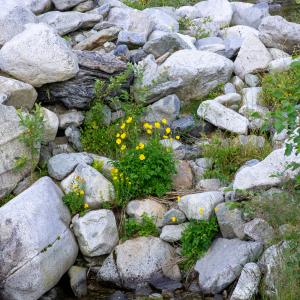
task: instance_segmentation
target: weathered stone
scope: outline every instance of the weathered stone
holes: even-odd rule
[[[69,224],[71,219],[69,211],[63,203],[62,198],[62,192],[49,177],[43,177],[34,184],[27,190],[0,208],[0,239],[1,243],[0,264],[0,282],[1,286],[0,295],[1,299],[18,299],[27,300],[38,299],[46,292],[56,285],[65,272],[73,265],[78,253],[78,248],[74,237],[69,228]],[[39,214],[33,214],[36,210]]]
[[[73,171],[78,164],[90,164],[93,162],[93,158],[87,154],[85,153],[64,153],[56,155],[49,159],[48,164],[48,172],[51,177],[57,180],[61,180],[63,179]]]
[[[242,134],[247,134],[249,123],[248,119],[234,111],[224,106],[218,102],[214,100],[208,100],[201,103],[197,111],[198,116],[203,119],[211,123],[217,127],[227,130],[231,132]]]
[[[59,124],[59,120],[56,114],[53,112],[43,107],[42,109],[43,115],[44,130],[43,132],[42,143],[46,144],[52,141],[54,141],[57,134]]]
[[[268,47],[274,47],[291,53],[294,50],[299,48],[300,42],[300,24],[290,22],[286,21],[283,17],[277,16],[270,16],[263,19],[259,27],[260,34],[260,38],[264,44]]]
[[[284,57],[286,58],[282,58],[271,61],[268,67],[268,71],[271,73],[279,72],[283,72],[289,70],[293,62],[299,61],[299,58],[294,59],[291,57]]]
[[[297,170],[293,170],[290,168],[286,168],[286,166],[293,162],[300,163],[300,159],[294,152],[289,156],[285,156],[285,147],[275,150],[272,152],[262,161],[253,166],[243,168],[236,174],[233,185],[233,189],[250,189],[255,188],[270,187],[279,185],[289,178],[293,178],[297,175]],[[283,176],[274,176],[274,174],[280,174]]]
[[[277,59],[290,57],[291,56],[287,53],[279,49],[275,48],[270,48],[268,49],[270,53],[272,56],[273,60],[277,60]]]
[[[93,210],[87,213],[81,218],[78,214],[72,219],[73,229],[78,242],[81,253],[85,256],[92,257],[98,256],[106,254],[110,254],[114,248],[118,243],[119,239],[118,230],[116,222],[115,217],[112,211],[105,209],[99,210]]]
[[[175,93],[183,102],[198,97],[205,96],[220,83],[228,81],[231,75],[233,66],[232,62],[225,57],[206,51],[190,50],[186,49],[180,50],[171,55],[166,61],[159,66],[154,62],[154,57],[150,55],[138,65],[144,72],[142,82],[136,81],[134,86],[136,99],[138,100],[138,91],[142,88],[147,88],[147,97],[146,101],[150,103],[166,95]]]
[[[176,175],[174,175],[172,180],[173,184],[173,188],[176,190],[187,190],[192,188],[193,184],[193,175],[192,170],[188,162],[186,161],[179,161],[176,166]]]
[[[223,29],[220,33],[220,35],[223,39],[228,38],[238,38],[242,39],[242,41],[249,37],[253,36],[253,35],[258,37],[259,35],[259,31],[251,27],[242,25],[236,25],[238,26],[234,26],[227,28]]]
[[[251,221],[245,224],[244,228],[244,232],[247,237],[252,240],[261,242],[265,244],[269,243],[274,237],[275,232],[274,231],[272,227],[264,220],[259,218],[256,218]]]
[[[153,218],[153,220],[157,226],[162,226],[162,222],[164,215],[166,211],[166,207],[158,202],[153,200],[147,199],[143,200],[134,200],[129,202],[126,208],[126,212],[129,216],[134,218],[138,220],[142,219],[143,214],[147,214],[149,216]]]
[[[216,191],[220,189],[221,185],[221,184],[220,180],[215,178],[210,178],[212,179],[202,179],[197,183],[196,188],[197,190],[212,191]]]
[[[82,13],[90,11],[95,8],[95,4],[96,5],[94,1],[92,0],[88,0],[86,1],[81,3],[77,5],[73,8],[73,11],[77,11]],[[99,15],[101,15],[100,13]]]
[[[47,83],[67,80],[75,76],[79,70],[78,65],[78,61],[76,57],[68,47],[66,41],[58,36],[52,28],[45,24],[42,23],[38,24],[29,24],[25,25],[25,30],[21,33],[17,35],[3,46],[0,51],[0,68],[11,75],[20,80],[31,84],[34,86],[40,86]]]
[[[232,80],[232,82],[235,87],[238,91],[240,91],[244,88],[244,84],[243,80],[239,77],[238,76],[234,76]]]
[[[201,291],[207,294],[215,294],[220,292],[230,285],[239,275],[246,263],[256,261],[263,249],[262,244],[255,242],[240,241],[239,239],[229,239],[217,238],[204,257],[197,261],[195,269],[199,274],[199,284]]]
[[[41,15],[38,18],[39,22],[46,23],[57,30],[58,34],[64,35],[82,28],[90,28],[94,26],[94,25],[102,20],[101,16],[97,14],[86,14],[78,12],[66,12],[52,11]]]
[[[174,225],[167,225],[162,228],[162,231],[160,235],[160,238],[165,241],[170,243],[179,241],[181,238],[183,232],[186,228],[188,224],[189,223],[182,223],[184,224]]]
[[[68,141],[71,145],[76,151],[83,151],[83,147],[81,143],[80,135],[81,135],[80,131],[77,127],[71,126],[70,126],[66,128],[65,133],[65,137],[66,137]]]
[[[22,7],[26,7],[30,9],[33,13],[38,14],[42,13],[50,9],[52,2],[51,4],[51,0],[7,0],[2,0],[1,3],[2,4],[3,2],[3,5],[8,4],[15,7],[17,6]]]
[[[85,202],[92,208],[96,208],[100,207],[101,203],[111,201],[114,199],[114,189],[112,184],[101,174],[96,170],[90,166],[86,165],[79,164],[71,174],[61,182],[61,186],[66,193],[71,190],[71,186],[74,181],[76,176],[82,178],[85,183]]]
[[[246,84],[250,87],[255,87],[259,85],[260,81],[259,77],[256,75],[250,74],[246,74],[245,76],[245,80]]]
[[[0,92],[5,94],[7,96],[2,103],[9,106],[13,106],[16,108],[26,108],[29,110],[31,110],[37,98],[37,92],[32,86],[28,84],[11,78],[0,76]]]
[[[243,42],[237,57],[234,63],[234,71],[236,75],[243,79],[246,74],[253,73],[266,70],[268,66],[272,59],[272,57],[264,45],[259,39],[259,38],[254,35],[249,35]]]
[[[215,207],[220,203],[224,201],[223,192],[212,191],[210,192],[206,192],[202,193],[192,194],[181,197],[181,199],[178,203],[179,209],[183,211],[189,220],[193,219],[198,220],[208,220],[211,216],[213,212]]]
[[[185,222],[186,221],[186,217],[184,213],[178,209],[172,208],[171,209],[167,211],[164,215],[163,221],[162,224],[163,226],[168,225],[177,225]]]
[[[230,300],[251,300],[258,290],[261,274],[261,272],[257,264],[253,263],[247,263],[244,267],[241,273],[240,277],[234,290],[231,296]]]
[[[55,6],[57,10],[61,10],[62,11],[67,10],[87,0],[52,0],[52,1]]]
[[[236,93],[227,93],[229,94],[222,95],[215,98],[214,100],[220,103],[221,104],[228,106],[229,105],[237,104],[242,101],[240,100],[242,99],[240,94]]]
[[[69,269],[68,274],[70,278],[70,285],[73,292],[76,297],[80,298],[87,295],[87,269],[83,267],[75,266],[73,266]]]
[[[65,129],[70,126],[78,127],[83,124],[84,119],[84,115],[82,112],[74,110],[71,110],[67,112],[59,115],[59,128],[64,129]]]
[[[225,84],[224,87],[224,93],[227,94],[236,93],[236,88],[234,84],[229,82]]]

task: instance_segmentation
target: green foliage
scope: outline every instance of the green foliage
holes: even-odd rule
[[[9,194],[4,197],[5,198],[0,199],[0,207],[1,207],[3,206],[15,197],[13,194]]]
[[[272,150],[271,146],[266,140],[264,147],[260,148],[251,143],[244,145],[240,144],[237,140],[233,138],[229,138],[225,140],[218,134],[213,137],[211,143],[204,146],[203,151],[203,156],[208,158],[212,160],[213,164],[212,168],[207,170],[204,175],[207,178],[218,178],[222,181],[226,183],[230,182],[237,171],[245,162],[252,159],[256,159],[261,160],[265,158]]]
[[[28,158],[28,157],[24,155],[25,156],[18,157],[16,158],[15,165],[15,171],[19,171],[23,169],[24,169],[24,168],[27,164],[29,159]]]
[[[137,219],[131,218],[125,219],[124,224],[122,230],[122,240],[126,240],[130,238],[141,236],[158,236],[159,234],[158,230],[154,222],[153,217],[149,216],[148,215],[144,213],[140,221],[136,220]]]
[[[211,244],[218,231],[218,224],[216,218],[212,217],[211,219],[207,221],[203,220],[197,221],[196,220],[189,222],[187,228],[183,231],[181,239],[181,249],[182,247],[181,253],[184,258],[182,265],[185,270],[187,270],[194,265],[197,260],[207,251]]]
[[[186,5],[193,5],[199,2],[199,0],[126,0],[122,2],[130,7],[137,9],[142,10],[146,8],[153,7],[170,6],[174,7],[178,7]]]
[[[92,164],[92,167],[98,171],[98,172],[102,173],[103,169],[104,163],[103,161],[94,160]]]
[[[117,204],[121,206],[125,205],[128,200],[139,197],[149,195],[161,197],[167,192],[171,190],[172,182],[172,177],[176,171],[175,162],[171,150],[162,146],[157,138],[153,138],[145,144],[141,143],[135,148],[130,149],[117,161],[113,163],[117,171],[113,179],[116,194]]]
[[[178,21],[180,30],[184,32],[186,30],[188,30],[192,32],[194,37],[197,39],[200,39],[208,37],[210,34],[210,29],[209,31],[206,27],[205,29],[205,25],[211,22],[213,22],[212,21],[211,17],[202,17],[201,19],[201,23],[197,23],[193,21],[193,20],[186,17],[180,17]]]

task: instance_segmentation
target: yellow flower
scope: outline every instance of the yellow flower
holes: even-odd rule
[[[164,139],[168,139],[168,136],[164,135],[163,138]]]
[[[121,135],[121,139],[125,139],[126,137],[126,133],[122,133]]]
[[[200,207],[202,208],[199,208],[199,212],[201,216],[204,214],[204,208]]]
[[[161,120],[162,124],[166,125],[167,124],[167,120],[166,119],[162,119],[162,122]]]
[[[177,139],[175,140],[180,140],[180,136],[177,135],[175,138]]]
[[[217,213],[219,209],[220,208],[216,207],[214,209],[215,213]]]
[[[126,145],[123,144],[121,147],[121,151],[124,151],[126,149]]]
[[[172,142],[173,142],[173,138],[168,139]]]
[[[86,202],[84,205],[85,210],[86,209],[90,208],[89,207],[89,206]]]
[[[152,134],[152,130],[151,129],[147,129],[147,132],[149,135]]]
[[[176,222],[177,220],[177,219],[174,215],[171,219],[172,222]]]
[[[118,179],[117,175],[116,177],[115,175],[113,178],[114,181],[117,181]]]
[[[143,126],[145,129],[148,129],[150,125],[149,123],[144,123]]]
[[[133,118],[131,116],[127,118],[126,123],[129,124],[132,122]]]
[[[169,127],[165,129],[165,130],[168,135],[171,131],[171,130]]]
[[[80,190],[80,195],[83,196],[84,194],[84,190]]]
[[[116,168],[112,168],[111,173],[113,174],[117,174],[118,173],[118,169]]]
[[[122,123],[120,127],[122,129],[124,129],[126,125],[125,123]]]
[[[119,146],[122,142],[122,141],[119,137],[116,141],[116,142]]]
[[[144,154],[140,154],[139,157],[139,159],[143,161],[144,159],[145,161],[145,155]]]
[[[139,146],[136,146],[136,150],[139,150]]]
[[[120,136],[119,132],[118,134],[117,132],[116,137],[119,138]]]
[[[139,147],[138,145],[139,149],[143,150],[145,146],[143,143],[139,143]]]
[[[177,200],[178,202],[182,199],[181,198],[180,196],[177,196]]]
[[[155,122],[154,126],[156,126],[154,127],[159,129],[161,126],[159,122]]]

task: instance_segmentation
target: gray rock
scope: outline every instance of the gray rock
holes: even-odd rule
[[[52,2],[51,4],[51,0],[7,0],[2,0],[1,3],[2,4],[3,2],[3,5],[8,4],[12,6],[16,7],[16,6],[29,8],[34,14],[39,14],[44,12],[50,9]]]
[[[233,185],[233,189],[250,189],[255,188],[270,187],[279,185],[283,182],[288,178],[295,178],[297,172],[289,168],[287,170],[286,166],[292,162],[300,163],[300,159],[294,152],[289,156],[285,156],[285,147],[272,151],[263,161],[262,161],[253,166],[246,167],[242,169],[236,174]],[[274,176],[274,174],[282,174],[282,176]]]
[[[164,217],[164,215],[166,211],[166,207],[158,202],[153,200],[147,199],[143,200],[133,200],[129,202],[126,208],[126,213],[131,217],[136,219],[137,220],[141,220],[143,215],[143,214],[147,214],[149,216],[153,218],[153,220],[157,226],[162,226],[162,221]]]
[[[70,285],[73,292],[76,297],[80,298],[87,295],[87,269],[83,267],[75,266],[73,266],[69,269],[68,274],[70,278]]]
[[[137,64],[144,59],[147,55],[142,49],[135,49],[130,51],[130,60],[133,64]]]
[[[173,121],[171,124],[171,129],[177,131],[184,131],[190,129],[192,129],[195,125],[196,124],[193,116],[191,115],[187,115],[189,116],[182,117]]]
[[[37,98],[37,93],[35,89],[31,85],[11,78],[0,76],[0,87],[1,93],[4,93],[6,95],[5,100],[0,103],[5,104],[9,106],[13,106],[16,108],[26,108],[31,111]]]
[[[24,167],[20,170],[16,171],[16,164],[18,159],[23,157],[31,159],[30,150],[26,147],[24,143],[20,141],[20,136],[25,133],[25,128],[21,128],[19,125],[19,118],[16,111],[14,107],[0,104],[0,198],[8,194],[16,187],[18,182],[28,175],[30,171],[31,167],[31,163],[26,163]],[[33,167],[37,164],[38,160],[38,154],[32,163]]]
[[[191,6],[182,6],[176,9],[176,15],[180,18],[187,18],[192,20],[197,18],[201,17],[201,11],[196,8],[197,7]]]
[[[163,226],[168,225],[177,225],[185,222],[186,221],[186,217],[184,213],[181,211],[177,209],[173,208],[169,209],[164,215],[162,223]]]
[[[127,46],[128,45],[124,45],[122,44],[120,45],[119,45],[115,48],[113,54],[114,52],[114,55],[126,58],[128,59],[130,56],[130,52]]]
[[[259,85],[260,84],[260,80],[258,76],[256,75],[250,74],[246,74],[245,76],[245,80],[246,84],[250,87],[255,87]]]
[[[67,10],[87,0],[52,0],[53,4],[55,5],[56,9],[62,11]]]
[[[260,270],[257,264],[253,263],[247,263],[244,267],[241,273],[240,277],[234,290],[231,296],[230,300],[251,300],[255,295],[258,291],[258,290],[261,274]]]
[[[43,107],[42,109],[43,115],[44,130],[42,139],[42,143],[45,144],[55,140],[57,133],[59,124],[59,120],[56,114],[53,112]]]
[[[210,179],[202,179],[197,183],[196,188],[197,190],[212,191],[216,191],[220,189],[221,185],[221,183],[219,179],[215,179],[214,178]]]
[[[174,225],[167,225],[162,228],[162,231],[160,235],[160,239],[164,240],[164,241],[172,243],[172,242],[176,242],[180,240],[183,232],[186,228],[188,224],[189,223],[182,223],[184,224]]]
[[[50,103],[58,101],[62,102],[67,108],[86,108],[95,96],[95,91],[94,87],[96,79],[108,79],[109,75],[114,75],[126,69],[127,67],[126,63],[111,54],[105,54],[94,51],[75,51],[76,54],[79,60],[80,70],[76,77],[73,79],[63,82],[54,83],[46,85],[39,89],[39,99],[46,103]]]
[[[238,76],[234,76],[232,80],[232,83],[238,91],[240,91],[244,88],[244,84],[243,80],[239,77]]]
[[[80,136],[81,135],[80,130],[76,127],[72,126],[68,126],[65,131],[65,135],[68,141],[75,150],[79,151],[83,151],[83,147],[81,143]]]
[[[101,203],[111,201],[114,199],[114,189],[112,184],[101,174],[93,168],[87,165],[79,164],[71,174],[60,183],[65,193],[69,192],[71,190],[71,186],[74,181],[75,177],[78,176],[82,178],[85,183],[85,201],[89,206],[91,208],[100,208]]]
[[[215,294],[220,292],[230,285],[240,274],[244,265],[250,262],[256,261],[263,249],[262,244],[255,242],[251,242],[241,241],[237,239],[229,239],[217,238],[204,257],[197,261],[195,269],[199,274],[199,284],[201,291],[207,294]]]
[[[217,37],[205,37],[207,38],[202,38],[197,40],[195,44],[196,48],[199,50],[214,52],[218,53],[223,51],[225,50],[225,46],[224,42],[221,38]]]
[[[106,254],[110,254],[114,248],[118,243],[119,239],[118,230],[116,222],[115,217],[112,211],[105,209],[99,210],[93,210],[86,213],[82,218],[77,214],[72,220],[73,227],[74,233],[77,239],[81,253],[85,256],[90,257],[100,256]]]
[[[30,9],[23,6],[15,6],[5,2],[0,4],[0,46],[2,46],[16,35],[22,32],[25,28],[25,24],[32,23],[37,23],[37,17],[32,13]]]
[[[154,57],[150,55],[138,65],[144,72],[142,81],[135,81],[134,87],[136,100],[138,100],[138,91],[142,88],[147,88],[147,93],[146,102],[152,102],[164,96],[175,93],[183,102],[198,97],[205,96],[220,83],[228,81],[231,75],[233,66],[231,61],[222,56],[206,51],[190,50],[186,49],[180,50],[171,55],[166,61],[159,66],[154,62]]]
[[[236,93],[227,93],[229,94],[222,95],[215,98],[214,101],[216,101],[223,105],[227,106],[235,104],[239,104],[240,103],[242,98],[240,94]]]
[[[34,86],[40,86],[47,83],[67,80],[75,76],[79,70],[78,65],[78,61],[76,57],[68,47],[66,41],[58,36],[52,28],[45,24],[42,23],[38,24],[28,24],[24,27],[26,28],[22,33],[17,35],[3,46],[0,51],[0,68],[11,75],[20,80],[29,83]]]
[[[89,157],[90,155],[94,160],[94,162],[96,162],[101,165],[102,165],[102,169],[101,172],[105,177],[110,179],[112,177],[111,172],[113,168],[114,167],[112,163],[113,161],[110,159],[106,157],[97,155],[92,153],[89,153]]]
[[[243,227],[245,222],[243,220],[241,211],[237,208],[231,208],[231,203],[229,202],[225,202],[227,203],[220,203],[215,209],[215,211],[222,235],[225,238],[231,239],[234,238],[244,239],[245,234],[244,233]]]
[[[262,242],[263,244],[267,244],[274,238],[274,234],[275,234],[274,230],[265,220],[258,218],[256,218],[251,221],[245,224],[244,229],[245,236],[252,240]]]
[[[183,211],[189,220],[193,219],[198,220],[208,220],[213,213],[215,207],[220,203],[224,201],[223,192],[213,191],[209,191],[211,192],[206,192],[202,193],[192,194],[181,197],[181,199],[178,203],[179,209]]]
[[[234,71],[236,75],[243,79],[246,74],[253,73],[266,70],[268,66],[272,59],[271,55],[266,48],[259,38],[254,35],[249,35],[243,42],[240,50],[236,59],[234,63]]]
[[[102,20],[102,16],[95,14],[86,14],[78,12],[66,12],[52,11],[41,15],[38,18],[39,22],[46,23],[57,30],[58,34],[64,35],[82,28],[90,28],[94,26],[94,25]]]
[[[114,255],[114,253],[111,253],[105,260],[97,273],[97,281],[111,282],[115,284],[116,286],[120,286],[122,285],[120,275],[118,271]]]
[[[236,89],[234,84],[229,82],[225,84],[224,87],[224,93],[227,94],[236,93]]]
[[[261,23],[263,18],[269,16],[269,7],[267,3],[261,3],[254,5],[248,6],[246,2],[244,8],[235,10],[234,16],[232,24],[235,25],[244,25],[252,27],[257,29]]]
[[[176,166],[176,174],[174,175],[172,179],[173,189],[176,190],[188,190],[192,188],[193,186],[193,175],[192,170],[188,162],[183,160],[178,160]]]
[[[49,159],[48,164],[48,172],[51,177],[57,180],[61,180],[63,179],[73,171],[78,164],[90,164],[93,162],[93,158],[88,155],[89,154],[83,153],[64,153],[56,155]]]
[[[251,146],[251,145],[262,149],[264,147],[265,143],[265,138],[262,136],[251,135],[245,136],[246,135],[241,135],[239,136],[238,137],[238,142],[243,145],[248,146],[246,145]]]
[[[92,0],[88,0],[79,4],[73,8],[73,11],[77,11],[82,13],[87,12],[95,8],[95,2]],[[100,13],[99,15],[101,15]]]
[[[284,51],[291,52],[299,47],[300,43],[300,24],[290,22],[286,21],[283,17],[277,16],[270,16],[263,19],[259,27],[260,34],[260,38],[264,44],[268,47],[272,47],[277,48]]]
[[[219,128],[224,129],[231,132],[242,134],[247,134],[248,130],[249,122],[245,117],[230,109],[226,107],[218,102],[214,100],[208,100],[201,103],[197,111],[197,115],[201,118],[204,119]]]
[[[0,208],[0,238],[2,250],[0,256],[1,265],[0,272],[0,280],[1,286],[0,297],[3,299],[21,299],[27,300],[38,299],[46,292],[56,285],[65,272],[73,265],[78,253],[78,248],[74,237],[69,228],[70,219],[71,219],[69,212],[62,200],[62,192],[49,177],[43,177],[34,184],[27,190]],[[33,211],[38,211],[38,214],[34,214]]]
[[[59,128],[64,129],[65,129],[70,126],[78,127],[83,124],[84,118],[84,114],[80,111],[72,110],[60,115],[59,116]]]
[[[32,181],[29,175],[28,177],[26,177],[21,181],[17,184],[16,188],[13,190],[13,194],[16,196],[18,195],[27,189],[32,185]]]
[[[139,33],[135,32],[127,31],[123,30],[119,32],[118,37],[118,43],[128,45],[129,47],[134,46],[132,47],[139,46],[143,46],[146,42],[147,41],[144,34]]]
[[[270,53],[272,56],[273,60],[277,60],[277,59],[290,57],[291,56],[287,53],[279,49],[275,48],[270,48],[268,49]]]
[[[238,25],[243,22],[243,17],[240,17],[244,15],[244,11],[249,8],[253,7],[254,4],[250,3],[246,3],[237,1],[238,2],[232,2],[231,4],[233,12],[232,20],[231,21],[231,25]]]
[[[268,67],[268,71],[271,73],[279,72],[283,72],[289,70],[292,63],[300,60],[299,59],[299,58],[294,59],[291,57],[284,57],[286,58],[282,58],[271,61]]]
[[[226,57],[231,59],[232,58],[236,55],[241,47],[243,39],[238,37],[229,37],[224,39],[224,43],[225,47],[224,51],[217,52],[220,54],[225,56]]]
[[[224,39],[227,38],[237,38],[242,39],[243,42],[246,38],[253,36],[253,35],[257,37],[259,36],[259,31],[251,27],[243,25],[238,25],[230,27],[229,27],[222,30],[219,35]]]
[[[190,45],[181,38],[179,34],[173,33],[167,33],[161,37],[154,39],[149,40],[143,47],[144,51],[149,54],[153,54],[155,58],[157,58],[168,52],[171,53],[175,52],[182,49],[191,49]]]

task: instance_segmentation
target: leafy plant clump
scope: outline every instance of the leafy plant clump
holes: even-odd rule
[[[69,209],[72,215],[79,213],[82,217],[89,207],[87,203],[85,203],[85,184],[84,180],[80,177],[76,176],[70,185],[70,191],[63,196],[63,201],[65,204]]]
[[[154,222],[153,217],[149,216],[148,215],[144,213],[140,221],[136,220],[137,219],[131,218],[125,219],[124,226],[123,224],[122,240],[126,240],[130,238],[141,236],[158,236],[159,234],[158,230]]]
[[[145,8],[154,7],[169,6],[174,7],[178,7],[186,5],[193,5],[199,2],[199,0],[125,0],[124,3],[125,4],[130,7],[141,10],[144,10]]]
[[[205,220],[197,221],[195,220],[190,222],[185,230],[184,230],[180,241],[182,250],[181,249],[181,253],[184,258],[182,265],[184,270],[187,270],[194,265],[197,260],[207,251],[211,244],[218,231],[218,224],[216,218],[212,217],[210,220],[206,221]]]
[[[265,158],[272,150],[271,146],[266,140],[264,145],[265,146],[261,148],[251,143],[244,145],[238,142],[233,138],[229,138],[224,141],[221,136],[217,134],[212,139],[211,143],[204,146],[203,152],[203,156],[208,158],[212,160],[213,164],[212,168],[207,170],[204,175],[207,178],[218,178],[222,181],[226,183],[230,182],[237,171],[245,162],[252,159],[256,159],[261,160]]]

